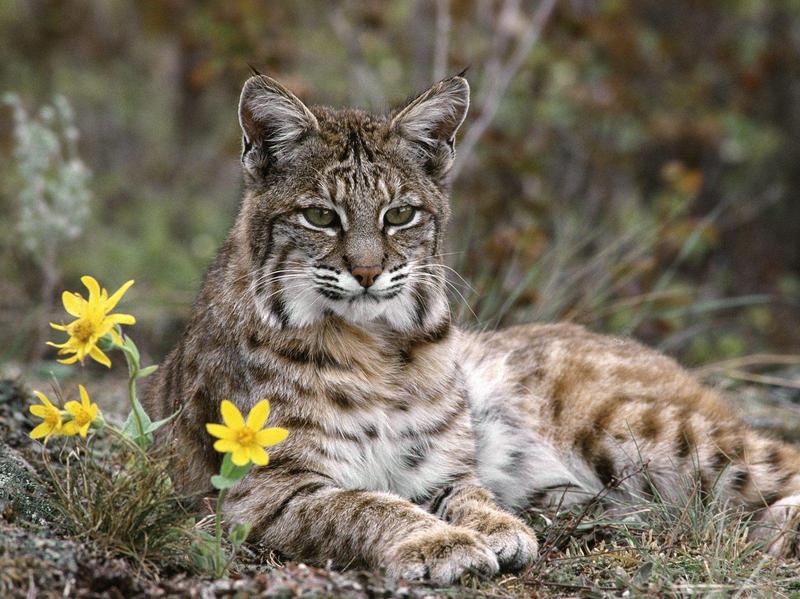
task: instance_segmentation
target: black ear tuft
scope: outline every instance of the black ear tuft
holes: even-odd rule
[[[469,105],[469,85],[466,79],[459,75],[441,81],[414,99],[393,118],[390,126],[392,131],[413,144],[412,146],[431,176],[440,184],[445,184],[454,158],[454,138],[467,113]]]
[[[242,90],[239,106],[239,119],[243,134],[243,150],[242,163],[248,171],[255,171],[263,169],[270,163],[280,164],[292,159],[299,143],[303,140],[305,136],[318,130],[319,126],[316,118],[306,106],[293,94],[273,79],[264,75],[256,75],[247,80]]]

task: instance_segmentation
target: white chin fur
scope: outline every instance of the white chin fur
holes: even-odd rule
[[[319,321],[328,313],[333,313],[354,324],[363,325],[378,321],[386,322],[392,328],[399,331],[412,329],[414,323],[413,312],[413,303],[406,291],[390,299],[358,297],[352,302],[349,297],[341,300],[333,300],[323,296],[317,291],[305,293],[301,292],[292,295],[286,302],[290,323],[294,326],[307,326]]]
[[[379,276],[369,291],[370,296],[364,296],[364,290],[348,272],[335,272],[331,270],[310,268],[306,286],[293,279],[281,294],[290,326],[301,327],[312,325],[332,313],[354,324],[365,325],[379,321],[385,323],[393,330],[401,332],[411,331],[420,325],[416,321],[416,301],[411,285],[399,278],[408,276],[407,267],[393,273],[386,272]],[[446,296],[435,294],[429,301],[427,322],[423,326],[440,321],[448,309]],[[270,308],[269,304],[263,305],[259,302],[258,309],[264,323],[271,328],[280,326],[280,321]],[[322,282],[335,288],[343,299],[334,299],[324,296],[315,286],[321,276]],[[398,290],[400,292],[388,298],[382,296]]]

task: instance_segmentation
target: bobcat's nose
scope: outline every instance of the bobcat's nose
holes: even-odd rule
[[[382,272],[382,268],[377,265],[372,266],[357,266],[352,268],[350,272],[360,285],[366,289],[374,284],[375,280]]]

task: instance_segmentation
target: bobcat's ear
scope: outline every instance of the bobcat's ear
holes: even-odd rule
[[[392,119],[390,127],[392,131],[413,144],[415,151],[429,173],[438,183],[444,184],[455,155],[454,141],[456,132],[466,116],[469,105],[469,83],[460,75],[441,81],[414,99]]]
[[[272,163],[281,163],[292,159],[294,151],[298,144],[305,136],[318,130],[319,126],[316,118],[306,106],[293,94],[272,78],[262,75],[256,75],[247,80],[242,90],[239,105],[239,119],[243,134],[242,163],[248,171],[260,170]]]

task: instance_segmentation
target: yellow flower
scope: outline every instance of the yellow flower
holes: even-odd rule
[[[110,367],[110,359],[95,345],[103,336],[110,333],[115,343],[121,344],[122,340],[114,327],[118,324],[135,325],[135,317],[127,314],[109,314],[134,281],[128,281],[109,297],[106,289],[100,287],[97,281],[91,276],[85,276],[80,279],[89,291],[89,299],[85,299],[78,293],[66,291],[62,293],[62,300],[66,311],[77,319],[67,325],[49,324],[55,329],[67,332],[69,339],[60,345],[49,341],[48,345],[59,348],[58,355],[73,355],[58,361],[64,364],[71,364],[77,361],[83,362],[87,355],[103,365]]]
[[[269,416],[270,408],[268,400],[259,401],[248,414],[246,422],[240,412],[232,402],[223,399],[221,406],[221,412],[224,425],[210,423],[206,425],[207,431],[213,436],[219,438],[214,444],[214,450],[223,453],[231,453],[232,462],[237,466],[245,466],[250,462],[263,467],[268,464],[269,456],[263,448],[283,441],[288,435],[288,431],[283,428],[263,428]]]
[[[30,433],[30,437],[34,439],[47,438],[53,435],[57,435],[62,433],[62,419],[60,410],[54,405],[50,401],[42,392],[34,391],[35,396],[42,402],[40,405],[32,405],[29,409],[33,415],[43,419],[43,422],[36,426]]]
[[[86,438],[89,428],[98,416],[99,409],[97,404],[91,402],[88,394],[84,386],[79,384],[79,389],[81,401],[70,401],[64,404],[65,409],[73,418],[63,425],[63,435],[71,435],[80,434],[81,438]]]

